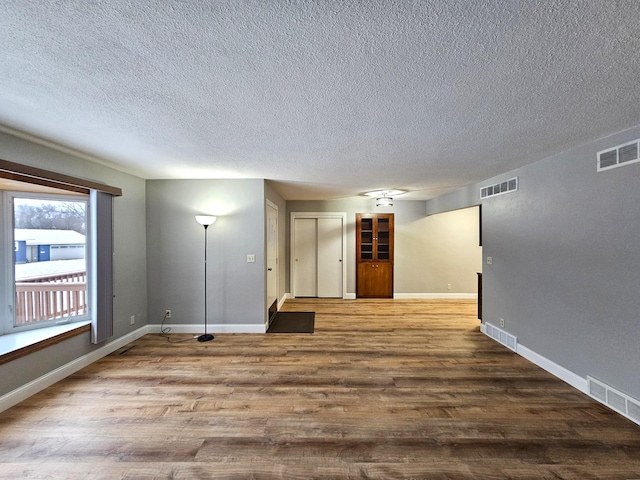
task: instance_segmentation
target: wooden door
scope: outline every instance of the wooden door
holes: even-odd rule
[[[360,298],[393,298],[392,265],[387,262],[363,262],[358,265],[358,287],[357,296]]]

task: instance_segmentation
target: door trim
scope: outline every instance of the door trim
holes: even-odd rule
[[[276,312],[280,305],[280,280],[279,265],[280,261],[279,256],[279,221],[279,209],[277,205],[268,199],[266,199],[265,210],[265,267],[269,267],[268,261],[269,252],[268,254],[269,242],[267,236],[269,235],[268,226],[269,208],[273,208],[275,210],[276,218],[276,225],[274,241],[275,243],[275,278]],[[268,274],[265,270],[265,297],[268,297],[269,290],[268,287]],[[267,324],[271,321],[271,316],[267,312]],[[266,305],[267,311],[272,305]]]
[[[346,234],[347,224],[347,212],[291,212],[290,217],[290,250],[289,254],[290,280],[291,298],[295,298],[294,286],[295,284],[294,258],[295,232],[294,225],[296,219],[311,218],[311,219],[332,218],[340,218],[342,221],[342,299],[346,299],[347,260],[346,262],[347,252],[347,238]]]

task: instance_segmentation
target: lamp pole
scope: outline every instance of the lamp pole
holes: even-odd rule
[[[216,216],[197,215],[195,220],[204,227],[204,334],[197,338],[199,342],[206,342],[214,339],[213,335],[207,333],[207,236],[208,226],[214,223],[216,219]]]

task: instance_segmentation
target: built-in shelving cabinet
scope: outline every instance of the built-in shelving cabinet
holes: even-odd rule
[[[369,214],[357,213],[356,218],[356,257],[357,261],[356,276],[356,297],[361,298],[393,298],[393,262],[394,240],[394,215],[389,213],[381,214]]]

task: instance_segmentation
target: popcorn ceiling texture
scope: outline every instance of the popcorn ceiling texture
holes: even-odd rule
[[[411,189],[407,198],[423,199],[481,180],[640,123],[640,2],[634,0],[478,1],[444,0],[291,1],[277,0],[111,0],[107,1],[3,0],[0,21],[0,123],[106,160],[117,168],[148,178],[264,178],[276,180],[279,191],[288,199],[342,198],[381,188]]]

